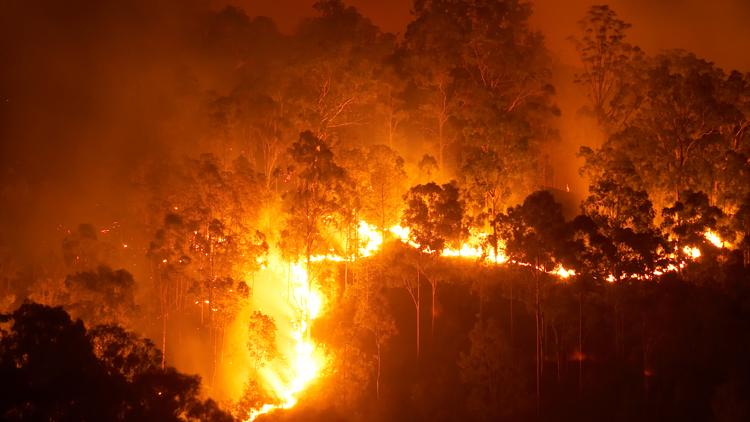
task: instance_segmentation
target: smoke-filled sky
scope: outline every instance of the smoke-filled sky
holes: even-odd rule
[[[633,42],[652,54],[662,49],[680,48],[692,51],[726,68],[750,69],[750,0],[619,0],[533,0],[535,15],[532,20],[546,36],[548,48],[567,64],[574,64],[576,60],[575,52],[567,38],[577,30],[576,23],[591,5],[607,3],[625,20],[633,25],[630,35]],[[249,14],[267,15],[274,18],[282,30],[290,30],[301,18],[312,15],[311,6],[316,0],[213,0],[215,6],[233,4],[245,8]],[[351,0],[346,3],[352,4],[386,31],[402,33],[410,18],[411,0]]]

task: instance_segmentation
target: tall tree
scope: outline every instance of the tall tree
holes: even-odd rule
[[[357,288],[354,296],[356,311],[355,309],[354,322],[355,326],[364,331],[366,336],[372,339],[371,343],[375,346],[376,373],[375,382],[376,400],[381,398],[381,379],[383,364],[383,352],[389,341],[397,332],[396,322],[389,307],[385,293],[385,286],[379,283],[376,275],[366,263],[360,269],[357,274]]]
[[[374,217],[374,221],[377,221],[382,232],[385,233],[386,228],[398,223],[399,214],[402,206],[401,199],[406,187],[406,173],[404,169],[404,160],[392,149],[384,145],[376,145],[369,148],[367,155],[367,161],[369,169],[370,188],[365,205],[365,216]]]
[[[308,275],[308,287],[311,287],[314,278],[311,264],[313,255],[320,252],[327,253],[327,242],[329,233],[337,225],[352,224],[353,209],[349,204],[352,199],[353,184],[346,171],[335,162],[334,155],[327,142],[317,137],[308,131],[301,134],[299,140],[292,145],[289,152],[295,164],[293,185],[285,198],[288,215],[282,238],[282,249],[293,260],[304,258]]]
[[[466,25],[459,25],[458,18],[465,13],[466,4],[462,2],[439,1],[435,2],[416,1],[414,5],[415,20],[408,25],[403,41],[401,54],[402,66],[410,81],[410,100],[413,120],[428,133],[435,143],[434,148],[439,172],[446,175],[446,156],[448,148],[457,140],[457,130],[452,124],[460,107],[462,95],[459,79],[456,73],[457,65],[460,61],[460,47]]]
[[[585,17],[578,22],[581,34],[573,39],[583,66],[583,71],[576,75],[575,82],[582,87],[589,101],[590,111],[607,132],[611,134],[627,124],[643,100],[643,88],[640,79],[644,56],[639,48],[628,43],[626,39],[626,31],[632,26],[619,18],[615,12],[606,5],[596,5],[590,7]]]
[[[466,201],[468,216],[473,224],[485,229],[489,226],[492,218],[501,210],[501,206],[509,196],[511,191],[510,180],[506,172],[503,160],[495,151],[488,148],[475,148],[466,149],[463,159],[463,164],[460,171],[460,181],[463,197]]]
[[[542,308],[543,304],[542,291],[542,279],[546,272],[551,271],[559,263],[562,249],[565,244],[567,229],[560,204],[555,201],[551,193],[544,191],[537,191],[528,196],[521,205],[508,209],[507,213],[499,215],[496,219],[496,224],[500,224],[500,231],[506,241],[506,254],[513,260],[529,264],[535,283],[536,356],[536,391],[537,413],[540,409],[541,397],[541,378],[543,369],[542,338]]]
[[[322,139],[336,138],[342,131],[358,126],[371,125],[367,112],[373,110],[378,91],[378,73],[386,56],[392,52],[394,38],[380,32],[379,28],[353,7],[345,5],[342,0],[319,0],[313,6],[319,15],[302,22],[294,35],[293,47],[298,58],[296,65],[299,71],[297,88],[301,106],[299,110],[308,124],[306,128]]]
[[[417,185],[411,188],[403,197],[406,204],[402,219],[402,224],[410,229],[410,236],[419,246],[420,251],[427,253],[432,256],[437,255],[450,243],[459,243],[465,233],[465,228],[463,224],[464,205],[459,196],[459,192],[455,183],[449,183],[441,186],[434,183],[430,183],[423,185]],[[434,331],[434,325],[436,313],[436,300],[439,275],[433,274],[428,277],[432,292],[431,332]],[[421,271],[418,258],[418,271]]]
[[[735,108],[719,95],[724,82],[723,72],[711,63],[684,52],[668,52],[655,58],[646,68],[646,91],[643,102],[626,126],[608,138],[598,151],[582,150],[587,160],[586,171],[595,178],[610,178],[625,186],[647,191],[658,207],[679,199],[679,193],[687,189],[698,191],[712,192],[720,186],[713,181],[718,180],[719,170],[714,167],[726,161],[724,157],[728,144],[721,130],[732,121]],[[716,192],[715,198],[721,197],[720,192]]]

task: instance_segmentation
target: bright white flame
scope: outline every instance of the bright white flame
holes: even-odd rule
[[[560,265],[559,265],[550,273],[556,275],[563,279],[566,279],[576,274],[574,270],[565,269],[565,268]]]
[[[710,230],[708,230],[704,233],[704,237],[711,243],[718,248],[731,247],[729,243],[724,241],[721,237],[714,233]]]
[[[280,351],[285,358],[280,362],[275,362],[259,369],[259,373],[278,401],[274,403],[265,404],[259,408],[250,410],[250,422],[260,415],[268,413],[278,409],[288,409],[294,406],[298,401],[300,393],[306,388],[317,378],[325,362],[323,354],[311,338],[311,324],[322,312],[324,304],[322,293],[311,283],[305,264],[297,262],[285,265],[289,272],[289,297],[288,304],[290,308],[291,332],[287,333],[292,343],[287,347],[280,347]],[[327,256],[318,256],[316,260],[327,260]]]
[[[408,227],[403,227],[399,225],[393,225],[389,230],[391,234],[392,234],[402,242],[407,244],[415,248],[419,248],[420,244],[412,240],[410,230]]]
[[[358,234],[360,246],[358,251],[360,256],[365,257],[369,257],[381,249],[383,242],[383,234],[378,228],[364,221],[360,221],[358,229]]]
[[[683,252],[689,257],[693,259],[698,259],[701,255],[701,250],[696,247],[686,246],[684,247],[683,248]]]

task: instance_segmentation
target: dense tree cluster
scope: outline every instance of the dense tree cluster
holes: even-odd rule
[[[609,136],[600,148],[583,147],[580,152],[586,159],[585,172],[592,182],[613,183],[624,188],[647,192],[659,208],[681,198],[681,193],[688,190],[705,192],[713,204],[730,214],[736,212],[746,198],[750,184],[748,162],[750,156],[748,132],[750,125],[750,76],[737,71],[727,72],[687,51],[668,51],[652,57],[644,55],[638,48],[627,43],[626,34],[629,25],[621,20],[607,6],[593,7],[582,22],[583,34],[577,45],[587,69],[577,80],[588,94],[590,106]]]
[[[214,401],[200,399],[200,378],[182,374],[171,368],[162,369],[160,353],[152,343],[118,327],[109,325],[97,326],[87,331],[80,320],[73,321],[63,309],[29,303],[23,305],[11,314],[2,315],[3,328],[0,332],[0,378],[4,393],[0,402],[0,412],[3,420],[13,421],[36,420],[73,420],[86,421],[109,420],[180,421],[231,421],[232,417],[220,410]]]

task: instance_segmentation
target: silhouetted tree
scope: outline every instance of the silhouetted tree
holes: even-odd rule
[[[464,205],[460,199],[458,189],[454,183],[445,184],[441,186],[434,183],[429,183],[424,185],[417,185],[411,188],[403,197],[406,204],[402,219],[402,224],[410,229],[410,237],[418,244],[421,251],[432,255],[440,253],[448,243],[458,243],[466,232],[463,225]],[[428,277],[432,292],[431,332],[433,332],[436,313],[436,300],[439,275],[433,274]],[[418,272],[422,271],[417,259]]]
[[[66,310],[78,318],[82,319],[90,326],[102,324],[115,323],[130,325],[137,319],[136,313],[138,308],[135,303],[135,283],[131,274],[124,270],[113,270],[105,266],[101,266],[95,271],[81,272],[70,275],[65,279],[65,285],[68,292],[64,301]]]
[[[151,342],[142,340],[116,326],[95,327],[89,335],[80,320],[73,322],[62,308],[53,308],[27,302],[12,314],[1,316],[5,322],[12,320],[11,331],[2,331],[0,341],[0,371],[4,394],[0,401],[0,412],[5,420],[140,420],[185,421],[211,420],[232,421],[231,417],[219,409],[213,401],[199,399],[200,379],[196,376],[188,376],[169,368],[160,368],[160,353]]]
[[[642,70],[644,55],[638,47],[630,44],[626,41],[626,31],[632,26],[619,18],[615,12],[606,5],[596,5],[590,7],[585,17],[578,22],[581,34],[573,39],[583,65],[583,72],[576,74],[575,82],[582,87],[589,101],[590,111],[607,133],[612,133],[628,123],[643,100]]]

